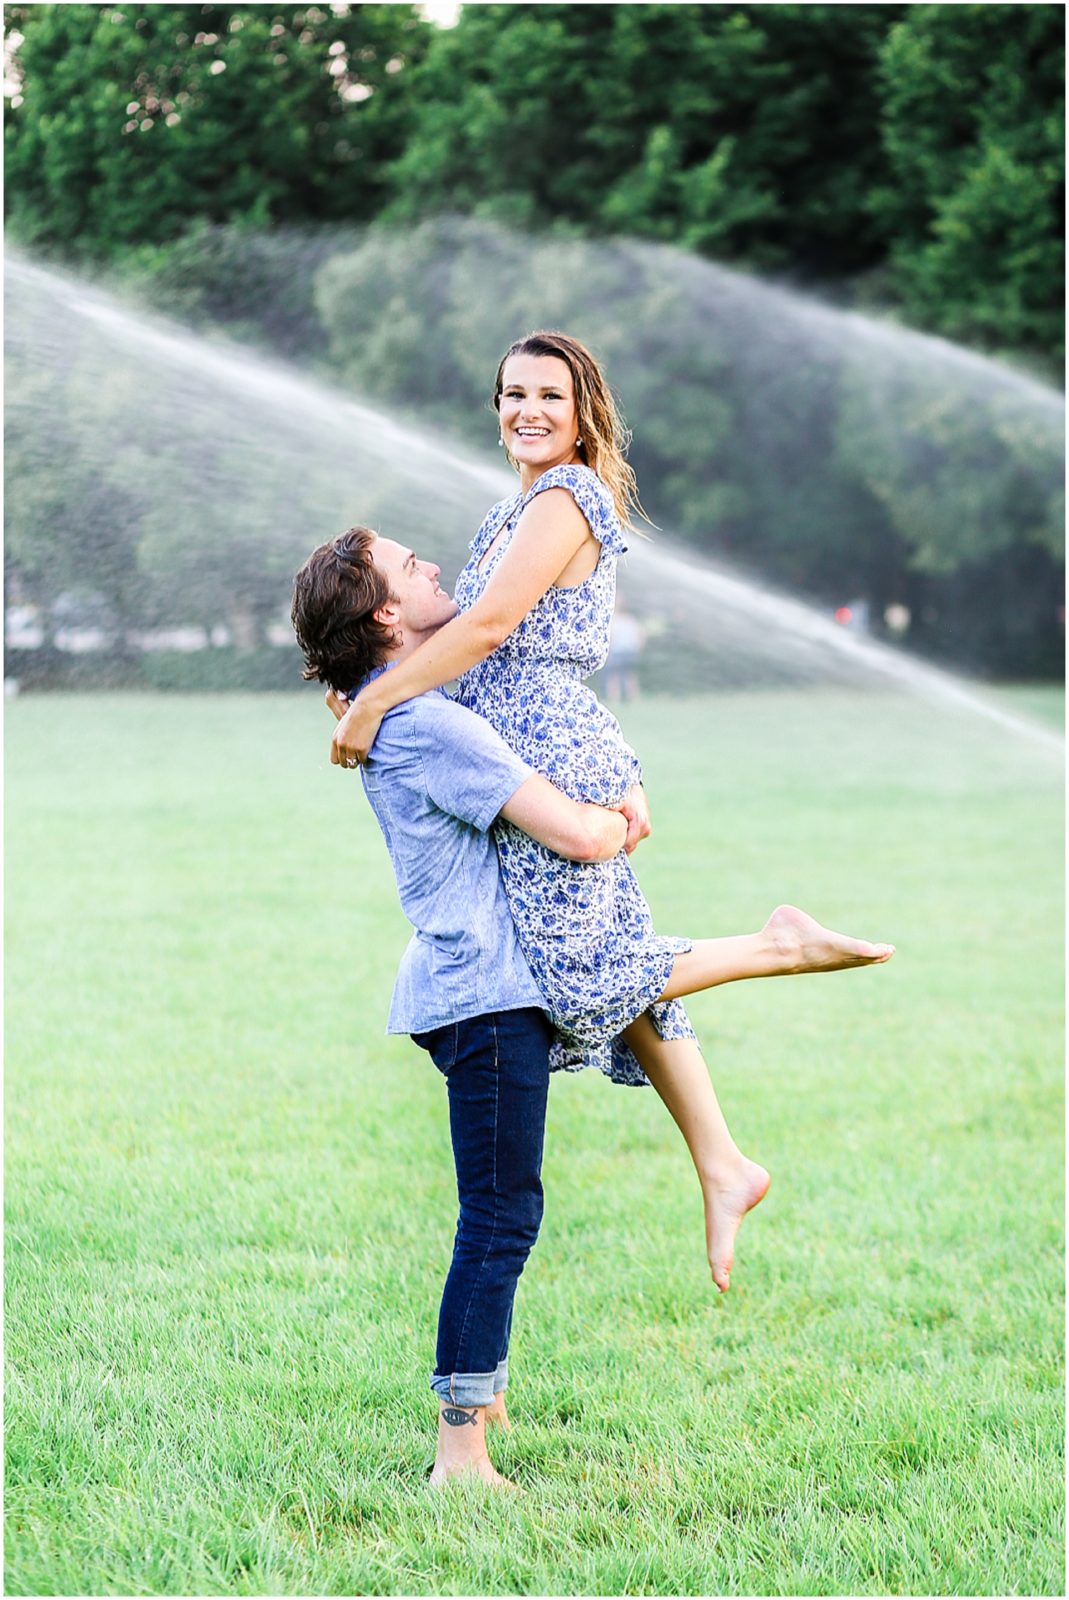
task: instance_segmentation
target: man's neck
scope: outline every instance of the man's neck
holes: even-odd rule
[[[391,651],[385,663],[387,667],[396,666],[413,654],[428,635],[411,636],[406,633],[402,643]]]
[[[416,632],[406,629],[402,630],[402,642],[392,649],[384,665],[391,666],[399,664],[413,654],[428,640],[438,632],[440,628],[436,627],[422,632]]]

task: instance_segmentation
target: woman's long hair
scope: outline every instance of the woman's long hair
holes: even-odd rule
[[[581,460],[599,476],[611,493],[621,525],[629,527],[632,511],[646,516],[639,499],[635,474],[625,458],[631,435],[618,411],[612,394],[595,357],[580,341],[560,331],[544,330],[530,333],[512,344],[502,358],[497,371],[493,399],[494,408],[499,412],[504,368],[509,358],[516,355],[549,356],[564,360],[573,379]],[[517,468],[516,459],[507,451],[510,463]]]

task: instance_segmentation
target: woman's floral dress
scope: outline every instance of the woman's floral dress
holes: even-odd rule
[[[641,778],[641,769],[617,722],[581,680],[604,665],[614,601],[616,560],[626,547],[610,493],[591,468],[572,463],[550,469],[528,490],[499,503],[489,512],[471,544],[472,557],[457,580],[456,599],[462,611],[470,608],[480,596],[532,496],[556,486],[569,490],[602,547],[598,564],[585,582],[570,588],[550,588],[500,647],[460,679],[458,699],[487,719],[530,766],[539,771],[574,799],[615,807]],[[658,935],[626,854],[604,863],[583,864],[568,862],[503,821],[495,829],[504,882],[520,942],[559,1035],[550,1061],[555,1070],[597,1066],[616,1082],[640,1086],[648,1081],[620,1033],[646,1010],[663,1038],[695,1038],[682,1002],[656,1003],[677,954],[692,947],[689,940]],[[481,573],[478,565],[501,529],[504,534]]]

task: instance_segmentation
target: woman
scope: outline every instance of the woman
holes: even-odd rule
[[[624,550],[622,527],[637,499],[634,476],[624,458],[624,434],[606,382],[589,350],[567,334],[541,332],[514,343],[499,364],[494,395],[502,443],[520,477],[520,491],[491,510],[477,534],[455,593],[462,612],[402,664],[361,691],[335,729],[331,761],[352,766],[366,756],[385,712],[407,699],[459,677],[461,701],[487,718],[522,757],[574,798],[628,810],[628,851],[650,831],[638,763],[615,721],[581,680],[604,662],[614,598],[616,557]],[[680,996],[735,979],[872,964],[888,960],[894,949],[833,934],[793,907],[779,907],[758,935],[696,941],[658,936],[626,854],[594,866],[564,862],[504,823],[497,840],[506,889],[522,947],[562,1040],[554,1066],[598,1065],[617,1082],[653,1083],[683,1133],[703,1187],[709,1264],[718,1290],[728,1289],[737,1226],[768,1190],[769,1174],[739,1151],[723,1118]]]

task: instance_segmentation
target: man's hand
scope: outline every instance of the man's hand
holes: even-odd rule
[[[641,785],[634,784],[618,808],[627,820],[627,832],[624,848],[629,856],[641,840],[650,836],[652,827],[647,799]]]
[[[332,740],[330,760],[333,764],[353,769],[366,760],[382,721],[382,714],[365,700],[366,689],[354,699],[342,712]]]

